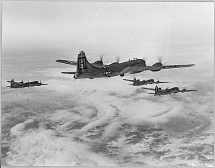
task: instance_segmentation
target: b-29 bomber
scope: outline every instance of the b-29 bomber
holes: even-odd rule
[[[168,95],[169,94],[183,92],[181,93],[187,92],[198,91],[196,90],[189,90],[183,89],[181,90],[177,87],[175,87],[168,89],[169,88],[163,89],[160,88],[156,85],[155,89],[142,87],[142,89],[151,90],[155,91],[155,93],[147,93],[149,94],[153,94],[155,96],[160,95],[158,96],[163,95]]]
[[[135,59],[119,63],[119,59],[115,62],[108,65],[104,65],[102,59],[93,63],[89,63],[83,50],[78,55],[77,62],[73,61],[63,60],[56,60],[56,62],[64,63],[66,64],[73,65],[77,65],[77,67],[76,72],[63,72],[61,73],[68,74],[74,74],[74,78],[77,79],[84,78],[88,78],[92,79],[94,78],[111,77],[120,75],[121,76],[125,76],[123,75],[127,73],[134,74],[139,73],[147,70],[154,71],[154,72],[159,71],[162,69],[178,68],[194,66],[196,64],[176,65],[163,65],[160,61],[156,63],[151,66],[146,65],[146,64],[145,60],[135,58]]]
[[[130,85],[136,86],[140,86],[143,85],[152,84],[167,83],[169,82],[161,82],[158,80],[159,81],[154,81],[154,79],[142,80],[142,81],[138,79],[134,78],[133,80],[125,79],[123,79],[123,80],[131,82],[132,82],[134,83]]]
[[[26,82],[24,84],[23,80],[20,82],[15,82],[13,78],[11,81],[6,81],[10,83],[10,84],[11,85],[6,87],[14,88],[18,88],[31,87],[36,86],[47,85],[49,84],[42,84],[41,81],[39,83],[38,81]]]

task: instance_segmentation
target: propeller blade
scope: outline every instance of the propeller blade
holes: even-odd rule
[[[163,56],[162,58],[162,56],[158,56],[157,58],[160,64],[161,63],[162,63]]]
[[[116,60],[118,64],[119,63],[120,57],[118,56],[116,56]]]
[[[100,57],[100,61],[103,61],[103,55],[101,54],[98,56]]]

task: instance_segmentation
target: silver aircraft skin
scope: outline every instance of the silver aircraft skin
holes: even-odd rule
[[[155,89],[151,88],[148,88],[142,87],[142,89],[151,90],[156,92],[152,93],[147,93],[149,94],[153,94],[155,96],[166,95],[174,93],[179,93],[179,92],[183,93],[187,92],[198,91],[196,90],[190,90],[184,89],[180,90],[178,87],[174,87],[169,89],[168,88],[164,89],[159,88],[156,84]]]
[[[138,86],[150,84],[154,84],[165,83],[170,83],[168,82],[161,82],[158,80],[159,81],[154,81],[154,79],[142,80],[142,81],[138,79],[134,78],[133,80],[125,79],[123,79],[123,80],[131,82],[132,82],[134,83],[130,85],[134,86]]]
[[[74,74],[74,78],[77,79],[84,78],[88,78],[92,79],[94,78],[111,77],[121,75],[119,76],[124,76],[124,74],[128,73],[133,74],[142,72],[147,70],[154,71],[154,72],[159,71],[162,69],[178,68],[194,66],[196,64],[178,65],[164,65],[160,62],[158,62],[151,66],[147,66],[145,62],[145,60],[135,58],[135,59],[119,63],[119,59],[118,61],[108,65],[103,65],[102,59],[93,63],[89,63],[84,52],[82,50],[78,55],[77,62],[64,60],[56,60],[56,62],[64,63],[67,64],[72,65],[76,65],[77,67],[76,72],[63,72],[61,73],[68,74]]]

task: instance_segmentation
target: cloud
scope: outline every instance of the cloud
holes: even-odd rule
[[[10,132],[11,136],[18,136],[18,137],[22,135],[24,131],[24,130],[28,124],[32,123],[35,121],[31,119],[29,119],[24,122],[19,124],[18,124],[10,129]]]
[[[108,165],[117,166],[113,162],[106,158],[100,155],[90,152],[90,146],[80,143],[74,142],[71,138],[67,137],[58,137],[53,129],[45,129],[41,127],[37,129],[27,131],[23,128],[28,124],[34,121],[32,120],[28,120],[24,122],[17,125],[11,129],[11,134],[17,137],[12,143],[10,147],[10,151],[8,153],[7,161],[6,161],[8,165],[15,166],[13,165],[20,166],[104,166]]]
[[[197,104],[200,101],[205,102],[211,99],[211,94],[202,95],[202,97],[196,98],[197,103],[195,103],[195,96],[188,93],[184,99],[184,94],[162,96],[158,97],[148,95],[145,91],[140,92],[137,87],[133,87],[119,77],[106,79],[84,80],[76,80],[65,77],[59,80],[59,78],[48,80],[49,85],[46,89],[47,93],[51,92],[59,96],[65,96],[65,100],[61,99],[62,102],[70,100],[70,106],[62,106],[63,109],[57,108],[54,110],[39,116],[35,120],[30,119],[18,124],[11,128],[10,132],[13,137],[9,153],[8,151],[6,161],[8,165],[58,166],[99,166],[116,165],[114,161],[103,155],[92,152],[93,144],[103,140],[107,140],[112,137],[119,137],[125,130],[122,126],[126,124],[136,127],[142,125],[150,124],[165,129],[169,129],[172,135],[178,134],[191,129],[194,129],[196,125],[188,124],[192,120],[188,119],[182,121],[182,118],[188,116],[185,112],[194,113],[198,111],[199,113],[207,111],[207,107],[210,103],[203,106]],[[130,149],[127,145],[122,141],[117,144],[122,148],[129,149],[131,153],[140,151],[147,150],[147,145],[140,149],[137,144]],[[34,128],[27,129],[27,127],[36,121],[40,124]],[[144,161],[149,164],[153,162],[147,157]],[[149,139],[150,143],[154,141],[154,138]],[[121,153],[117,156],[124,156],[122,150]],[[51,127],[44,126],[47,122]],[[207,128],[202,124],[201,129]],[[127,132],[132,132],[130,127]],[[94,135],[97,139],[90,138]],[[78,137],[81,141],[75,141]]]

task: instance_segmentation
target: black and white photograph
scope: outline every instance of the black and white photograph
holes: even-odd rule
[[[1,97],[1,166],[33,166],[118,167],[214,167],[214,2],[158,2],[124,1],[120,2],[82,1],[2,1],[2,8]]]

